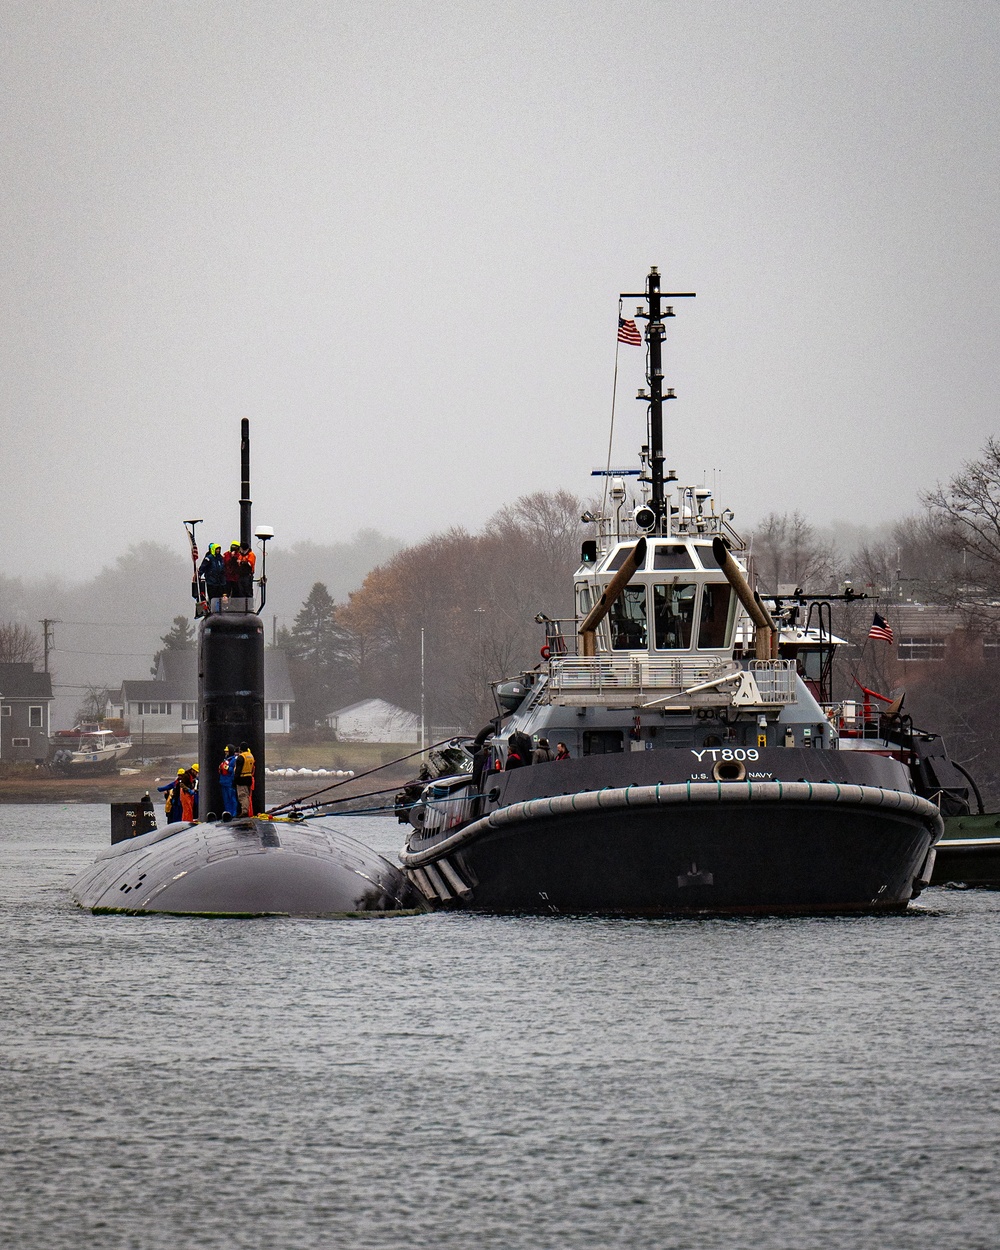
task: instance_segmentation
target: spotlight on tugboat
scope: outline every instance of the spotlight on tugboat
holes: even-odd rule
[[[206,821],[184,820],[156,829],[149,800],[113,814],[112,846],[75,879],[70,891],[75,903],[96,913],[152,913],[235,918],[269,916],[316,917],[423,910],[427,905],[401,870],[355,839],[317,823],[268,815],[265,808],[264,639],[260,613],[266,598],[265,547],[275,531],[267,525],[255,532],[261,546],[261,565],[258,577],[251,548],[250,449],[248,420],[241,427],[241,485],[238,566],[241,580],[228,582],[228,594],[199,578],[193,522],[187,523],[195,570],[194,592],[200,621],[198,651],[199,695],[199,799]],[[239,810],[225,796],[218,766],[235,745],[241,761],[235,784]]]

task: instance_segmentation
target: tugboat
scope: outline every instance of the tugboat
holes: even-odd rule
[[[646,321],[647,387],[637,396],[647,407],[648,439],[635,472],[638,494],[629,499],[624,473],[611,479],[611,510],[583,518],[596,524],[596,537],[584,542],[574,581],[576,615],[570,622],[537,617],[547,633],[539,667],[493,685],[499,716],[474,739],[453,743],[448,773],[404,788],[396,810],[410,826],[401,859],[409,878],[432,905],[493,912],[582,913],[639,916],[698,914],[900,912],[929,882],[943,822],[938,803],[916,787],[913,769],[890,753],[839,750],[839,734],[794,657],[795,631],[780,623],[750,583],[747,546],[704,486],[679,486],[675,472],[664,473],[663,404],[675,394],[663,386],[662,353],[666,320],[674,314],[655,267],[647,278],[637,319]],[[538,762],[542,739],[561,757]]]
[[[97,913],[197,915],[210,917],[335,916],[427,910],[422,898],[398,867],[340,832],[303,822],[224,811],[218,768],[226,743],[247,744],[255,762],[252,807],[265,813],[263,630],[260,614],[266,594],[266,574],[261,559],[260,602],[255,608],[252,582],[247,595],[210,600],[198,592],[199,640],[199,748],[202,810],[208,814],[204,823],[187,820],[156,829],[149,800],[112,815],[112,846],[70,887],[74,902]],[[241,550],[251,551],[249,421],[242,421],[240,525]],[[262,556],[273,530],[261,526]]]

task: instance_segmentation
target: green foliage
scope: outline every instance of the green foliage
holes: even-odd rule
[[[155,678],[160,659],[164,651],[173,650],[193,650],[195,645],[195,630],[192,622],[187,616],[179,615],[173,618],[172,627],[160,640],[163,644],[162,648],[156,652],[151,669],[151,673]]]
[[[345,631],[338,623],[335,603],[324,584],[315,582],[295,619],[292,630],[281,630],[281,644],[288,648],[292,681],[296,694],[295,713],[297,726],[311,728],[346,699],[351,685],[351,677],[348,642]]]

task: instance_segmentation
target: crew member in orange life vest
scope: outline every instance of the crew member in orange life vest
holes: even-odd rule
[[[240,816],[252,816],[252,792],[254,784],[255,761],[247,742],[240,742],[240,749],[235,761],[234,778]]]
[[[254,593],[255,554],[249,546],[245,548],[241,547],[237,553],[236,560],[238,575],[238,584],[237,595],[246,598],[252,598]]]

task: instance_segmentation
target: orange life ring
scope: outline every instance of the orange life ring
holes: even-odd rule
[[[545,660],[549,659],[551,655],[551,648],[547,645],[545,645],[541,648],[540,653],[541,657]]]

